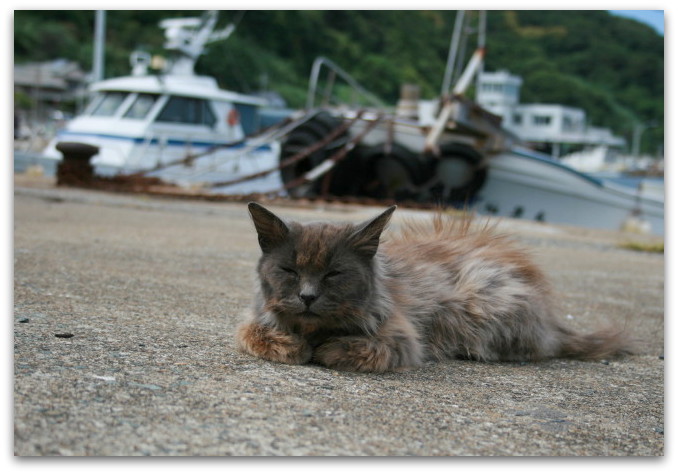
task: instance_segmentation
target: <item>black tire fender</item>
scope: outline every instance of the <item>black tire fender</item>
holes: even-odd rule
[[[442,198],[449,202],[469,202],[483,186],[487,178],[488,170],[487,162],[482,154],[470,146],[459,143],[451,142],[440,145],[440,156],[429,154],[428,159],[431,164],[438,186],[442,185],[443,193]],[[447,175],[443,174],[454,172],[455,168],[461,175]]]

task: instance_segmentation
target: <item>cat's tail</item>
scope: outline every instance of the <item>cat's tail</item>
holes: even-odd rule
[[[634,343],[625,331],[621,330],[607,329],[597,331],[593,333],[585,334],[578,333],[563,327],[558,327],[561,334],[561,343],[559,357],[587,360],[599,360],[635,354]]]

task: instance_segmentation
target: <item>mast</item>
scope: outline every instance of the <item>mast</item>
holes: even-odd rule
[[[487,18],[487,12],[483,10],[479,12],[478,35],[478,49],[485,51],[486,47],[486,40]],[[476,75],[476,90],[479,90],[479,86],[481,77],[484,72],[484,56],[483,56],[479,65],[477,74]]]
[[[441,92],[441,97],[445,97],[450,91],[452,78],[456,61],[456,57],[459,46],[459,42],[464,22],[465,13],[464,9],[457,12],[455,21],[455,25],[451,39],[446,67]]]

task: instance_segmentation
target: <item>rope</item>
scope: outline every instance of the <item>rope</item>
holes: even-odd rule
[[[322,139],[309,146],[292,156],[281,161],[279,165],[259,172],[254,173],[230,180],[205,184],[204,187],[211,188],[229,186],[253,179],[259,178],[281,169],[289,166],[299,161],[332,142],[335,139],[345,132],[358,120],[362,117],[364,110],[362,110],[357,113],[356,117],[349,121],[343,123],[328,134]]]
[[[279,189],[265,194],[271,195],[275,195],[293,188],[316,180],[328,172],[350,152],[367,134],[383,120],[384,116],[380,113],[373,122],[366,126],[364,130],[350,141],[343,146],[340,150],[303,175],[289,182]]]
[[[234,160],[269,142],[274,141],[287,134],[292,130],[305,123],[315,117],[320,112],[316,110],[295,120],[290,120],[274,126],[269,131],[268,135],[263,135],[254,140],[239,153],[226,157],[226,160]],[[233,147],[246,142],[244,139],[237,141],[219,145],[215,145],[200,153],[188,155],[179,159],[170,161],[165,163],[158,163],[155,167],[129,174],[132,177],[137,177],[173,166],[183,164],[189,164],[196,159],[216,152],[221,149]],[[195,177],[213,171],[215,167],[221,165],[225,161],[221,161],[212,165],[207,169],[202,169],[191,176]]]

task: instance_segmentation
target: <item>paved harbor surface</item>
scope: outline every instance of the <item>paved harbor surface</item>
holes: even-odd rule
[[[52,187],[49,181],[14,177],[14,455],[424,455],[664,455],[664,255],[621,249],[622,242],[654,240],[620,234],[508,220],[499,225],[529,247],[551,278],[561,297],[560,315],[575,328],[589,329],[611,324],[628,329],[638,340],[639,354],[625,359],[599,362],[556,360],[532,364],[455,361],[433,364],[407,372],[381,375],[342,373],[316,366],[287,366],[255,359],[235,351],[233,330],[249,308],[259,248],[244,204],[216,203],[164,199]],[[311,205],[304,207],[270,206],[281,215],[298,220],[361,220],[379,212],[373,208]],[[403,216],[418,217],[425,212],[400,210],[395,214],[394,227]]]

